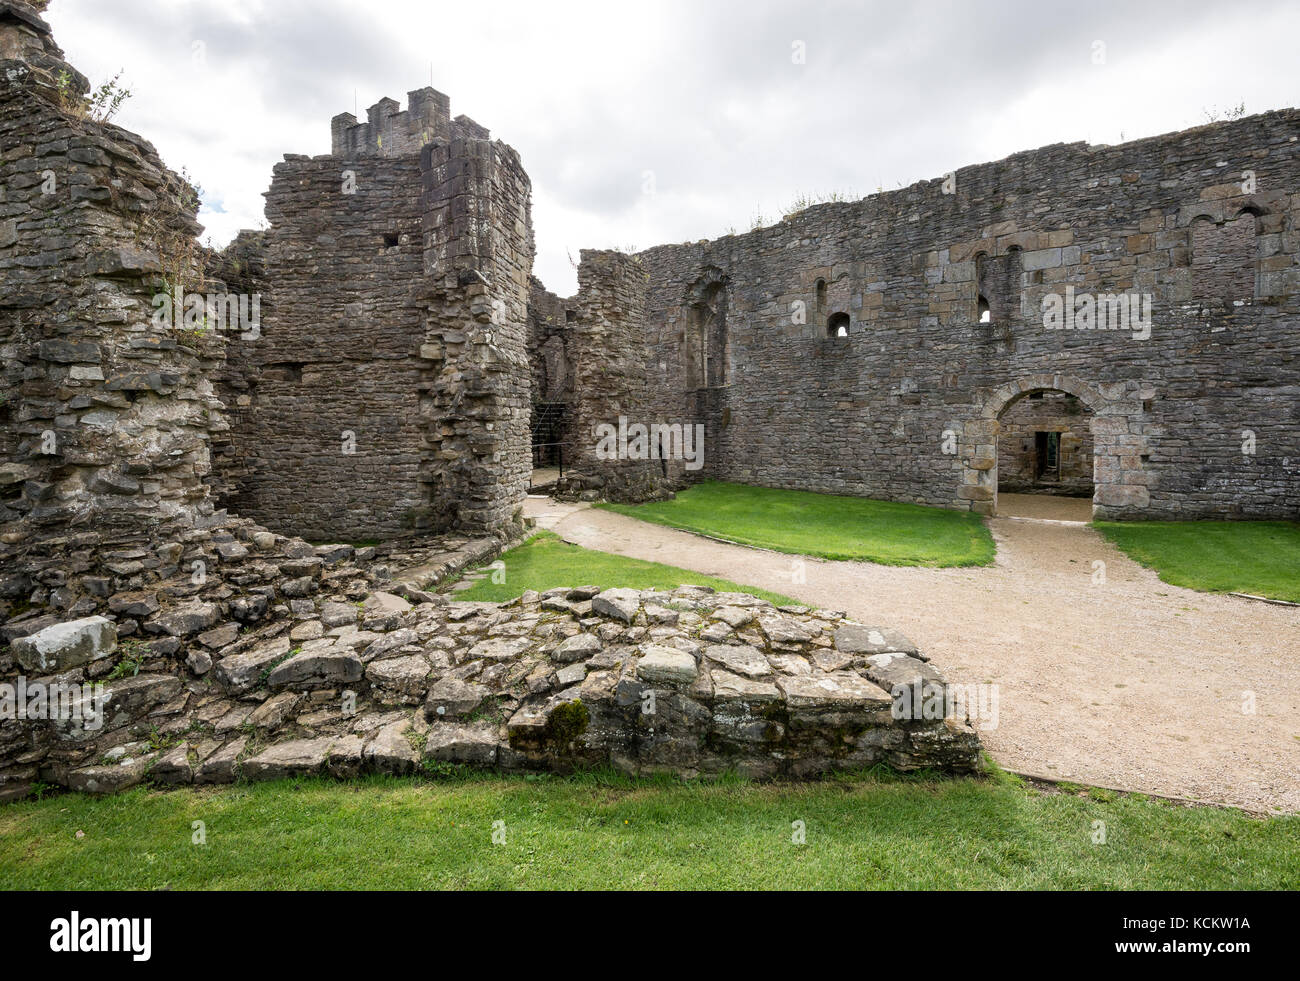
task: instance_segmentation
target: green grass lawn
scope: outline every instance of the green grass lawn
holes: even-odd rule
[[[646,521],[772,550],[839,560],[860,560],[889,565],[916,565],[942,567],[985,565],[993,560],[996,546],[982,518],[977,514],[911,504],[706,481],[677,494],[674,500],[636,505],[602,503],[600,507]]]
[[[1300,601],[1300,523],[1271,521],[1245,522],[1198,521],[1192,522],[1095,522],[1098,531],[1137,562],[1155,570],[1163,581],[1179,586],[1211,592],[1244,592],[1276,599]]]
[[[565,542],[551,532],[542,531],[521,545],[507,551],[500,557],[504,564],[504,582],[494,583],[491,576],[481,580],[469,589],[453,595],[457,600],[498,602],[513,599],[529,589],[540,591],[562,586],[598,585],[605,588],[672,589],[684,584],[708,586],[720,591],[741,591],[767,599],[777,605],[796,605],[799,601],[783,595],[670,566],[582,548]]]
[[[141,788],[107,799],[70,794],[0,806],[0,889],[377,889],[623,888],[780,889],[1018,888],[1023,889],[1294,889],[1300,886],[1299,817],[1254,818],[1237,811],[1182,806],[1103,792],[1047,793],[1008,777],[950,780],[864,773],[811,784],[753,785],[737,780],[687,784],[670,779],[634,780],[603,772],[569,777],[535,778],[463,775],[440,778],[373,778],[347,783],[315,779],[162,792]],[[806,843],[793,843],[793,822],[804,822]],[[493,844],[494,822],[504,822],[504,843]],[[194,844],[195,822],[203,822],[206,844]],[[1102,821],[1106,842],[1094,841]]]

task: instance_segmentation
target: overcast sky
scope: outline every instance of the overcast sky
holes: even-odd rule
[[[1250,113],[1300,104],[1300,4],[1294,0],[1146,2],[857,3],[840,0],[662,0],[583,3],[410,0],[53,0],[47,15],[69,60],[97,84],[120,70],[133,93],[115,121],[151,139],[172,169],[187,168],[204,190],[201,218],[214,245],[225,244],[240,228],[260,226],[272,164],[285,153],[328,154],[330,117],[392,96],[405,107],[407,91],[430,84],[451,96],[452,115],[467,114],[519,151],[533,184],[538,276],[561,296],[577,291],[573,259],[583,247],[636,249],[748,230],[760,213],[770,224],[795,198],[836,192],[857,198],[1052,142],[1109,143],[1185,128],[1243,102]]]

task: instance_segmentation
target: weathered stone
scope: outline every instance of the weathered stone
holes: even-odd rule
[[[411,727],[409,721],[401,721],[385,726],[367,743],[363,751],[363,757],[369,767],[379,773],[404,774],[413,771],[420,761],[420,753],[408,737]]]
[[[749,677],[757,678],[771,675],[772,669],[767,658],[761,651],[746,645],[714,645],[705,649],[704,655],[712,661],[716,662],[729,671]]]
[[[15,658],[22,667],[31,672],[56,673],[111,655],[117,646],[117,633],[113,624],[105,618],[96,616],[52,625],[26,636],[12,640],[11,649]]]
[[[188,742],[182,742],[162,755],[148,771],[149,778],[154,782],[166,785],[190,784],[194,778],[193,768],[189,758],[191,747]]]
[[[333,685],[354,683],[360,680],[364,669],[361,659],[348,647],[327,647],[319,650],[305,651],[291,657],[279,664],[270,672],[267,682],[272,689],[288,687],[300,688],[328,687]]]
[[[497,661],[507,661],[512,660],[520,656],[532,647],[532,641],[527,638],[511,638],[493,637],[479,642],[470,648],[467,656],[470,660],[480,658]]]
[[[256,707],[247,717],[246,722],[256,728],[273,731],[279,728],[291,717],[300,697],[296,692],[281,692]]]
[[[347,604],[328,602],[322,605],[320,613],[320,621],[327,630],[342,626],[356,623],[359,612],[356,607]]]
[[[191,650],[186,657],[186,663],[193,673],[198,676],[206,675],[213,667],[213,662],[212,658],[208,653],[198,650]]]
[[[738,629],[751,623],[754,619],[754,614],[751,608],[732,606],[724,606],[714,611],[712,616],[734,629]]]
[[[147,617],[158,611],[160,605],[155,591],[138,591],[118,593],[109,598],[108,603],[110,611],[123,616],[136,617]]]
[[[709,672],[713,683],[714,696],[718,701],[735,700],[743,700],[749,702],[763,702],[774,701],[780,698],[781,694],[776,685],[743,677],[721,669],[714,669]]]
[[[424,755],[426,759],[477,766],[490,766],[496,762],[499,739],[496,726],[484,723],[469,725],[445,723],[433,727],[428,734]]]
[[[239,625],[235,623],[228,623],[201,633],[197,638],[199,643],[210,649],[221,649],[235,642],[239,634]]]
[[[428,660],[421,654],[372,662],[365,668],[365,677],[370,683],[390,696],[413,704],[424,699],[428,686],[430,667]]]
[[[273,780],[294,777],[317,775],[324,771],[334,736],[309,739],[294,740],[273,745],[240,764],[240,776],[251,781]]]
[[[695,659],[691,655],[675,649],[653,644],[646,644],[641,649],[641,656],[636,669],[637,677],[646,682],[676,685],[690,685],[698,676],[698,668]]]
[[[290,642],[304,642],[318,639],[324,636],[324,628],[320,620],[310,620],[297,623],[290,629]]]
[[[489,695],[489,689],[481,685],[465,682],[452,678],[444,678],[435,683],[430,689],[425,705],[425,714],[430,720],[459,718],[474,713]]]
[[[848,654],[864,654],[868,655],[889,652],[898,652],[916,655],[917,649],[905,636],[895,630],[850,623],[844,623],[834,633],[834,643],[836,649]]]
[[[603,646],[596,636],[585,633],[579,633],[568,638],[558,645],[552,654],[553,659],[561,663],[567,663],[577,661],[584,661],[601,653]]]
[[[587,675],[587,668],[585,664],[579,663],[573,663],[555,672],[556,683],[563,687],[567,687],[581,683]]]
[[[620,588],[606,590],[591,598],[592,610],[595,614],[631,624],[640,606],[640,595],[637,590]]]
[[[839,672],[834,674],[782,676],[777,683],[790,709],[807,709],[828,708],[841,711],[851,708],[888,708],[892,702],[890,695],[873,684],[850,672]]]
[[[919,684],[932,684],[945,685],[946,681],[942,673],[933,665],[908,655],[899,653],[884,653],[866,656],[863,672],[871,681],[886,691],[891,693],[898,685],[909,686]]]
[[[217,784],[232,783],[240,774],[239,758],[247,743],[246,737],[239,737],[224,745],[214,752],[203,761],[194,775],[194,783],[199,784]]]
[[[115,764],[89,766],[68,772],[67,785],[69,789],[86,793],[103,794],[117,793],[141,782],[147,773],[150,761],[146,758],[138,758]]]
[[[265,642],[244,653],[226,656],[217,662],[215,668],[215,679],[225,688],[235,694],[243,693],[261,682],[275,664],[285,659],[290,650],[288,636],[281,636]]]
[[[178,637],[185,637],[197,634],[216,624],[220,613],[214,604],[197,601],[191,601],[165,610],[145,625],[145,630],[152,633],[162,633]]]

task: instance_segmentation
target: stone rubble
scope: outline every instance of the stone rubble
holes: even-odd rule
[[[894,719],[892,688],[921,681],[944,687],[943,675],[898,632],[851,622],[839,612],[773,605],[750,596],[685,585],[670,592],[585,587],[533,592],[506,604],[455,602],[440,594],[416,605],[389,591],[326,593],[296,605],[292,616],[246,625],[207,654],[193,622],[162,652],[151,650],[135,675],[107,679],[103,726],[97,732],[64,722],[29,721],[5,727],[0,744],[0,797],[19,796],[34,779],[95,793],[113,793],[147,780],[164,787],[314,775],[407,774],[453,764],[516,771],[558,771],[605,765],[636,775],[665,771],[693,778],[734,771],[755,779],[804,778],[882,762],[904,771],[925,766],[963,773],[979,768],[980,742],[965,719]],[[60,680],[76,683],[105,675],[96,659],[61,664]],[[86,621],[44,628],[46,637],[84,632]],[[290,635],[304,624],[320,625],[320,635],[299,644]],[[199,672],[193,663],[200,652],[212,665]],[[111,638],[112,624],[90,624]]]

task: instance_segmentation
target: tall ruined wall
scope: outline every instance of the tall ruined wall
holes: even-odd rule
[[[338,158],[289,155],[275,167],[267,202],[266,284],[260,337],[238,341],[231,356],[245,362],[249,404],[232,421],[238,428],[237,455],[246,474],[230,508],[275,530],[318,540],[340,535],[375,539],[410,530],[425,494],[420,479],[418,387],[425,367],[417,351],[423,332],[423,313],[410,296],[410,285],[421,277],[423,259],[420,174],[416,157],[369,157],[343,165]],[[345,168],[355,173],[355,190],[345,194]]]
[[[574,312],[569,341],[574,377],[573,398],[568,415],[568,433],[573,471],[562,488],[572,492],[596,492],[615,501],[643,501],[667,495],[670,473],[665,460],[651,457],[648,440],[638,450],[634,426],[647,427],[660,421],[653,416],[645,331],[646,274],[637,258],[613,251],[582,250],[578,273],[579,291],[573,301]],[[614,442],[601,439],[613,429]]]
[[[425,279],[419,290],[426,312],[424,343],[419,352],[429,365],[430,385],[421,389],[421,418],[427,423],[422,466],[435,509],[456,527],[474,532],[511,533],[520,528],[530,469],[529,437],[530,391],[527,345],[528,295],[534,247],[531,218],[531,185],[516,151],[500,141],[488,141],[485,131],[461,117],[450,142],[434,141],[421,151],[426,232]]]
[[[276,167],[266,204],[271,228],[265,237],[265,306],[261,336],[237,344],[225,382],[234,403],[232,444],[220,457],[231,473],[230,507],[277,530],[319,539],[385,538],[415,531],[501,532],[515,521],[527,482],[528,377],[524,351],[528,277],[533,253],[528,182],[516,153],[465,117],[449,121],[446,96],[429,89],[410,93],[411,111],[396,114],[392,99],[376,104],[364,125],[346,113],[333,121],[335,155],[311,158],[290,154]]]
[[[194,188],[163,165],[151,144],[126,130],[89,118],[83,97],[89,85],[62,57],[36,7],[7,2],[0,6],[0,214],[0,354],[4,355],[0,387],[0,509],[6,545],[21,548],[74,527],[86,531],[86,547],[192,529],[214,511],[204,479],[210,467],[209,442],[225,425],[209,377],[222,356],[223,336],[154,323],[154,296],[175,286],[201,288]]]
[[[1300,111],[1290,109],[1117,146],[1055,145],[956,172],[952,194],[939,179],[852,203],[817,205],[773,227],[714,241],[651,249],[639,256],[650,276],[647,310],[649,385],[665,412],[698,412],[708,428],[706,475],[745,482],[991,510],[995,504],[998,415],[1025,392],[1053,388],[1079,397],[1089,410],[1096,451],[1096,514],[1115,517],[1294,516],[1300,507],[1300,366],[1296,337],[1300,322]],[[1139,293],[1151,297],[1153,327],[1145,341],[1119,330],[1045,330],[1042,299],[1069,286],[1079,293]],[[1254,454],[1243,454],[1245,433],[1254,434]],[[846,319],[847,337],[828,336]]]

